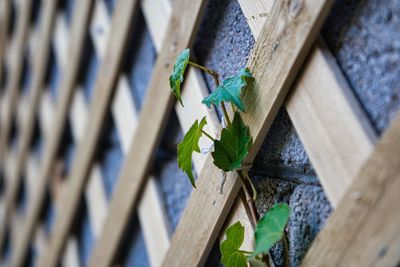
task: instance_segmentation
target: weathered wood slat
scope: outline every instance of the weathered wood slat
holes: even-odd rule
[[[28,246],[41,210],[45,195],[46,185],[48,183],[56,155],[64,128],[70,103],[71,96],[75,85],[83,45],[86,32],[86,27],[90,12],[91,0],[83,0],[76,3],[73,17],[68,50],[69,58],[60,82],[59,92],[60,92],[59,98],[53,118],[53,123],[52,134],[45,141],[43,155],[41,162],[39,179],[37,182],[37,192],[35,192],[34,197],[28,208],[28,213],[25,225],[20,231],[22,231],[21,238],[18,243],[13,254],[14,256],[12,266],[21,266],[26,256]]]
[[[177,1],[174,4],[180,7],[181,12],[172,14],[164,43],[158,57],[144,105],[139,117],[138,127],[130,149],[129,154],[124,164],[113,195],[110,205],[110,212],[107,217],[102,234],[93,251],[89,266],[106,266],[110,265],[121,236],[131,215],[131,211],[137,202],[142,184],[146,178],[147,172],[151,164],[154,152],[158,144],[172,106],[173,100],[169,92],[165,83],[168,79],[170,69],[165,67],[167,65],[171,66],[174,61],[174,57],[185,47],[189,46],[193,40],[204,6],[204,1],[189,2],[185,1]],[[165,88],[165,90],[160,90],[160,88]]]
[[[96,80],[93,98],[89,109],[88,118],[85,129],[85,134],[78,148],[64,197],[61,202],[65,206],[58,210],[53,232],[49,242],[48,251],[45,256],[41,258],[39,262],[40,266],[55,266],[62,252],[72,224],[82,194],[86,185],[87,177],[94,154],[102,126],[104,117],[106,113],[117,77],[118,72],[124,51],[125,45],[128,38],[132,19],[136,9],[137,1],[118,1],[112,19],[112,28],[116,29],[110,33],[105,56],[99,70]]]
[[[400,259],[399,251],[400,247],[400,237],[399,233],[400,215],[394,208],[396,204],[400,202],[400,113],[398,113],[387,130],[377,144],[371,156],[365,163],[352,184],[341,200],[335,211],[326,224],[324,228],[318,236],[304,259],[302,266],[398,266]]]
[[[310,55],[306,67],[295,85],[295,89],[286,102],[287,111],[302,141],[324,189],[333,207],[337,205],[345,192],[372,151],[377,136],[373,131],[347,83],[327,48],[319,41]]]
[[[262,32],[257,41],[255,48],[248,65],[253,72],[257,82],[256,86],[252,92],[245,93],[244,98],[248,112],[242,116],[249,128],[254,139],[254,144],[246,160],[247,164],[252,162],[289,89],[319,30],[329,9],[331,1],[302,1],[302,9],[294,9],[285,1],[277,1],[272,8]],[[198,180],[198,189],[193,191],[173,238],[170,249],[164,262],[163,266],[202,266],[210,250],[234,201],[240,186],[240,182],[235,174],[229,173],[224,188],[224,194],[218,194],[221,172],[213,164],[210,154]],[[188,248],[182,251],[182,247]]]

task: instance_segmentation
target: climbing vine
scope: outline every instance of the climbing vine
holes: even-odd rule
[[[224,114],[222,120],[225,126],[222,130],[219,139],[206,132],[203,127],[208,123],[206,117],[200,118],[194,122],[177,147],[178,167],[186,173],[192,186],[196,188],[195,179],[192,170],[192,153],[200,153],[199,141],[202,136],[210,139],[213,143],[214,151],[211,153],[214,165],[224,172],[236,172],[241,180],[253,222],[256,227],[254,234],[255,240],[255,251],[244,251],[240,249],[244,239],[244,227],[238,221],[226,229],[226,238],[221,244],[220,248],[222,257],[221,261],[224,266],[231,267],[260,266],[269,266],[273,265],[269,252],[273,245],[282,240],[285,248],[285,262],[289,267],[287,238],[284,231],[291,211],[287,204],[276,204],[258,221],[254,203],[257,197],[257,192],[243,165],[243,161],[247,156],[252,145],[252,139],[249,127],[242,121],[241,112],[245,112],[245,106],[241,98],[243,90],[251,90],[254,83],[254,78],[249,69],[245,68],[239,71],[239,73],[220,82],[218,73],[204,66],[198,64],[190,60],[190,49],[185,49],[178,56],[169,79],[171,90],[182,106],[184,106],[181,96],[181,88],[188,65],[197,68],[213,77],[216,87],[214,91],[201,101],[208,107],[220,106]],[[232,119],[226,110],[225,102],[231,104],[234,113]]]

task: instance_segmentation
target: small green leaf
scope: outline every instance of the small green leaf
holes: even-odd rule
[[[243,103],[240,98],[242,90],[247,87],[252,86],[254,79],[249,69],[246,68],[241,70],[239,74],[228,78],[224,80],[222,84],[218,86],[216,90],[208,96],[204,98],[202,102],[208,107],[210,108],[212,104],[219,105],[222,101],[231,102],[242,111],[244,112],[245,108]]]
[[[226,267],[247,267],[247,264],[245,255],[241,252],[235,252],[229,257],[229,261]]]
[[[174,94],[181,104],[183,106],[182,100],[181,97],[181,85],[184,80],[184,75],[188,62],[189,64],[190,53],[190,49],[187,48],[182,51],[178,56],[175,62],[173,69],[173,71],[169,78],[170,86],[171,89],[173,94]]]
[[[214,151],[212,154],[214,161],[214,165],[226,172],[235,170],[241,168],[242,160],[246,157],[251,146],[252,140],[249,129],[243,122],[239,113],[240,112],[236,112],[233,121],[231,125],[226,128],[222,129],[220,140],[214,141]]]
[[[243,243],[244,237],[244,226],[242,226],[240,222],[236,222],[236,223],[227,228],[225,232],[227,237],[220,245],[220,249],[222,257],[221,260],[225,267],[246,267],[246,258],[243,252],[238,251]]]
[[[203,117],[199,124],[197,119],[185,135],[182,141],[178,145],[177,150],[178,164],[179,168],[185,172],[189,177],[189,179],[193,187],[196,187],[195,184],[194,176],[192,172],[192,156],[193,152],[200,152],[200,149],[198,143],[201,136],[203,127],[207,124],[205,116]]]
[[[286,204],[276,204],[258,221],[255,231],[255,250],[252,256],[255,256],[262,253],[263,254],[268,252],[275,243],[282,239],[284,230],[289,218],[290,212],[290,207]]]

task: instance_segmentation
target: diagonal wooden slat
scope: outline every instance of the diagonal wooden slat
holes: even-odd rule
[[[21,266],[26,256],[28,244],[35,228],[36,223],[38,219],[44,199],[46,187],[51,173],[53,164],[59,145],[60,139],[62,135],[67,117],[67,112],[69,108],[71,96],[76,82],[78,68],[80,61],[82,48],[86,34],[86,25],[89,17],[92,0],[83,0],[76,3],[73,17],[69,45],[69,59],[61,80],[59,92],[60,92],[59,101],[56,106],[55,114],[53,116],[53,124],[52,133],[45,142],[43,154],[43,158],[41,162],[38,185],[32,201],[29,207],[26,222],[22,230],[21,238],[15,247],[13,262],[12,266]]]
[[[48,253],[40,259],[39,264],[42,266],[55,266],[62,251],[76,212],[82,194],[87,180],[87,175],[93,158],[104,117],[106,113],[117,77],[117,75],[124,51],[125,44],[128,38],[132,19],[136,9],[137,1],[119,1],[116,5],[112,20],[112,28],[115,29],[110,35],[105,57],[102,63],[96,80],[93,99],[89,109],[88,122],[87,120],[85,135],[78,147],[71,174],[64,196],[67,198],[60,201],[65,205],[58,210],[53,232],[49,242]]]
[[[127,223],[128,223],[132,210],[138,200],[139,191],[149,169],[154,152],[158,144],[167,119],[173,103],[172,98],[168,91],[158,89],[162,88],[166,88],[165,83],[169,75],[169,70],[166,65],[171,66],[177,53],[193,41],[194,33],[196,29],[204,7],[204,1],[192,2],[177,1],[174,4],[180,7],[184,12],[174,13],[171,18],[165,40],[155,66],[146,99],[142,110],[139,117],[138,127],[130,149],[129,154],[124,164],[111,201],[108,215],[101,235],[93,251],[89,266],[106,266],[110,265],[116,249]]]
[[[276,1],[273,6],[254,49],[248,64],[256,79],[257,83],[253,91],[245,93],[244,98],[248,111],[242,117],[249,127],[254,140],[254,144],[245,162],[251,163],[257,152],[291,85],[329,10],[332,1],[302,1],[302,9],[294,9],[284,1]],[[227,180],[224,187],[224,194],[218,194],[221,172],[213,164],[210,154],[198,180],[198,189],[193,191],[173,238],[163,266],[196,266],[203,265],[210,250],[231,207],[240,187],[240,182],[235,174],[228,174]],[[182,250],[183,247],[188,249]]]
[[[312,51],[308,60],[307,67],[296,83],[293,92],[286,101],[286,108],[295,128],[301,139],[330,202],[333,207],[337,205],[345,192],[372,151],[376,139],[376,135],[373,130],[359,104],[348,85],[332,56],[320,40]]]
[[[400,221],[399,213],[394,210],[394,205],[400,201],[400,113],[398,112],[391,124],[379,141],[370,157],[365,163],[339,204],[321,232],[317,237],[301,265],[304,266],[398,266],[400,259],[399,253],[400,243],[399,227]]]
[[[33,65],[32,72],[32,79],[31,88],[29,91],[28,101],[26,103],[27,109],[22,119],[25,120],[21,124],[19,143],[17,150],[17,156],[15,168],[12,172],[12,176],[7,178],[9,181],[6,193],[5,206],[5,213],[6,219],[11,216],[20,182],[22,171],[24,167],[29,150],[34,127],[36,110],[38,106],[38,102],[42,88],[47,65],[48,51],[52,29],[53,22],[56,6],[56,1],[48,1],[43,7],[43,19],[41,20],[40,31],[40,44],[37,53],[31,55],[34,57],[31,60]],[[2,242],[4,234],[3,235],[4,227],[0,231],[0,243]]]

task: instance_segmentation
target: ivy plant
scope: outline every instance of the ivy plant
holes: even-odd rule
[[[267,266],[263,261],[265,255],[267,254],[274,244],[281,240],[285,243],[284,230],[289,219],[290,209],[287,204],[275,204],[258,222],[256,226],[254,240],[255,238],[255,249],[253,252],[240,250],[244,239],[244,226],[242,226],[240,222],[236,222],[225,230],[226,238],[220,245],[220,249],[222,257],[221,262],[227,267],[246,267],[248,261],[251,266]]]
[[[244,238],[244,228],[239,221],[226,230],[227,239],[221,244],[222,262],[226,267],[236,267],[247,266],[248,261],[253,266],[264,266],[268,264],[263,257],[276,242],[282,239],[289,214],[289,209],[286,204],[274,206],[266,215],[257,222],[257,216],[254,205],[257,193],[243,163],[252,145],[252,138],[250,130],[241,117],[241,112],[245,112],[246,108],[241,98],[244,90],[251,90],[255,80],[248,68],[241,69],[238,74],[229,77],[220,84],[218,73],[206,67],[191,61],[190,56],[190,49],[184,49],[177,57],[169,80],[171,91],[183,107],[184,105],[181,95],[181,90],[186,70],[190,66],[197,68],[212,76],[216,87],[214,91],[203,99],[202,103],[209,108],[220,106],[224,115],[222,119],[227,125],[222,129],[219,140],[203,129],[207,122],[205,117],[195,121],[178,145],[177,151],[178,167],[186,173],[192,186],[196,187],[195,178],[192,171],[192,159],[193,153],[200,153],[199,141],[202,136],[209,138],[213,143],[214,150],[211,154],[215,166],[225,172],[235,171],[242,182],[243,188],[252,217],[253,224],[257,224],[255,232],[255,252],[247,252],[239,250]],[[225,103],[231,104],[233,116],[233,121],[229,115]],[[247,187],[251,187],[252,195]]]

